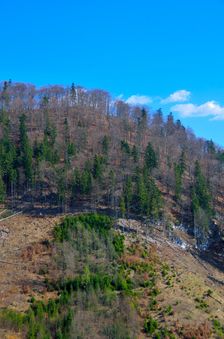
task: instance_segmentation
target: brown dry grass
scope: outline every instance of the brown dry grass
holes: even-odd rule
[[[48,267],[51,263],[52,248],[46,245],[43,241],[52,239],[52,229],[59,218],[53,217],[37,218],[24,215],[18,215],[7,220],[0,222],[0,227],[7,227],[9,234],[0,248],[0,281],[1,285],[0,294],[0,307],[10,307],[17,310],[22,311],[26,310],[29,305],[28,301],[32,294],[40,297],[44,297],[45,288],[43,282],[44,278],[43,275],[39,274],[42,267]]]

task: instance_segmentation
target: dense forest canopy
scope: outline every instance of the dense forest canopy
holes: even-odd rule
[[[222,227],[222,197],[224,186],[224,150],[210,140],[198,139],[191,130],[184,127],[180,121],[174,119],[172,112],[165,118],[161,109],[151,113],[147,108],[129,105],[123,101],[114,99],[104,90],[88,90],[80,86],[50,86],[38,88],[31,84],[4,81],[0,85],[0,198],[3,203],[10,204],[15,207],[18,202],[29,202],[30,206],[37,204],[57,206],[64,211],[74,207],[84,201],[94,208],[106,206],[116,213],[128,217],[132,215],[144,217],[150,220],[181,222],[190,224],[199,236],[207,234],[214,219]]]

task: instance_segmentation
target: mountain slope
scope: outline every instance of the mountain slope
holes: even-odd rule
[[[17,265],[11,266],[2,263],[2,284],[4,288],[4,298],[1,298],[1,305],[17,312],[25,311],[31,308],[42,327],[38,327],[38,332],[44,339],[50,329],[52,338],[55,338],[54,322],[64,317],[63,303],[55,314],[40,316],[41,305],[49,305],[53,299],[56,303],[67,289],[69,299],[66,299],[67,311],[70,307],[73,315],[68,332],[62,332],[62,337],[77,338],[81,335],[85,338],[124,338],[128,336],[135,338],[153,337],[188,338],[219,338],[224,335],[221,328],[224,317],[223,281],[224,273],[200,258],[194,248],[185,250],[165,236],[158,225],[150,232],[138,221],[122,219],[113,221],[116,231],[100,231],[100,227],[105,227],[110,219],[90,214],[76,216],[68,216],[64,222],[62,217],[60,226],[58,218],[52,218],[24,216],[15,216],[5,221],[3,226],[8,228],[10,236],[5,239],[5,245],[1,250],[5,262],[16,260]],[[16,336],[20,334],[20,338],[31,337],[31,323],[25,321],[19,332],[16,318],[8,315],[5,311],[1,311],[0,321],[2,337],[10,338],[10,334]],[[114,253],[112,237],[119,233],[125,236],[123,249],[122,242],[118,241]],[[190,247],[194,240],[184,232],[178,230],[178,234]],[[99,272],[98,285],[91,285]],[[27,232],[26,241],[22,241],[24,228]],[[107,288],[100,284],[107,282]],[[53,230],[57,240],[53,240]],[[48,308],[43,308],[42,312],[47,312]],[[32,328],[33,334],[35,339],[35,328]],[[79,288],[75,287],[79,280]]]

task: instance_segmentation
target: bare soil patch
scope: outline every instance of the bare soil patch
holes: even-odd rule
[[[55,224],[59,219],[59,217],[32,217],[21,214],[6,220],[0,221],[0,228],[7,230],[7,236],[1,240],[0,251],[0,307],[9,307],[21,311],[27,310],[29,304],[28,301],[32,295],[38,295],[42,297],[45,290],[44,281],[44,277],[41,270],[46,269],[51,263],[52,248],[47,244],[52,238],[52,231]]]

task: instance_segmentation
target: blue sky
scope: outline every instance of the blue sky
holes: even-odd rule
[[[184,125],[192,127],[197,135],[210,139],[224,146],[224,45],[223,41],[224,33],[224,0],[120,0],[106,1],[100,0],[22,1],[12,0],[8,2],[0,0],[0,29],[1,33],[0,76],[1,80],[9,79],[34,83],[39,86],[49,84],[70,84],[74,82],[89,88],[99,88],[107,90],[115,96],[123,95],[124,100],[147,101],[152,110],[161,107],[167,114],[171,109],[177,118],[181,118]]]

